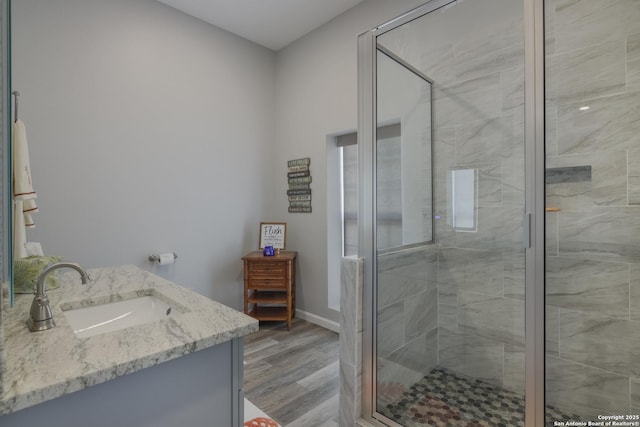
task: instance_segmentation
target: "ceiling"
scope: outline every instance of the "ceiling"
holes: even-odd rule
[[[157,0],[167,5],[275,51],[282,48],[361,2],[364,0]]]

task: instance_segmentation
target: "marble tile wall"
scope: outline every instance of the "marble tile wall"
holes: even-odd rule
[[[635,0],[545,0],[546,27],[547,167],[592,166],[590,179],[547,184],[547,206],[557,207],[561,211],[547,214],[547,372],[546,379],[547,403],[587,419],[605,413],[638,413],[640,406],[640,313],[640,4]]]
[[[438,74],[443,77],[434,84],[434,202],[436,217],[436,245],[387,255],[379,257],[378,282],[378,357],[378,383],[387,386],[391,384],[411,385],[438,364],[461,373],[518,391],[524,390],[524,259],[521,248],[524,181],[522,176],[524,151],[521,127],[523,122],[523,56],[522,23],[517,19],[481,37],[476,34],[471,38],[431,49],[422,56],[421,69],[428,75]],[[451,169],[473,168],[478,170],[477,231],[472,233],[453,230],[447,223],[450,184],[448,179]],[[434,57],[448,59],[434,64]]]
[[[447,79],[436,80],[434,157],[435,165],[435,209],[440,218],[436,224],[436,239],[438,251],[437,289],[438,293],[438,364],[459,373],[519,392],[524,392],[524,255],[522,249],[522,224],[524,192],[524,139],[522,130],[524,109],[524,35],[522,18],[513,18],[481,33],[444,43],[439,49],[428,48],[423,56],[423,69],[429,76],[433,58],[430,52],[435,51],[451,60],[438,65],[439,74]],[[473,232],[459,231],[452,228],[447,221],[451,186],[448,178],[451,170],[470,168],[478,170],[476,217],[477,230]]]
[[[379,380],[410,385],[437,365],[517,391],[524,390],[524,258],[522,248],[522,226],[524,187],[524,31],[522,18],[502,19],[482,30],[476,28],[454,38],[428,37],[428,25],[415,25],[405,32],[385,33],[383,43],[434,80],[433,178],[434,182],[435,246],[379,256],[378,285],[378,344]],[[451,189],[451,170],[474,168],[477,172],[476,230],[472,232],[454,230],[449,224],[449,205]],[[419,40],[419,46],[408,45]],[[421,358],[414,353],[421,349]]]
[[[341,264],[341,276],[340,349],[340,383],[339,426],[353,426],[361,415],[361,398],[362,350],[362,310],[363,260],[353,256],[343,258]]]
[[[398,384],[408,388],[428,373],[437,363],[438,330],[437,249],[433,244],[386,254],[378,256],[378,332],[377,336],[378,376],[378,384],[381,389],[391,389]]]

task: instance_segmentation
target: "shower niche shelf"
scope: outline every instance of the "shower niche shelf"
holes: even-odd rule
[[[558,184],[580,182],[589,182],[592,178],[592,167],[588,164],[583,166],[574,166],[558,167],[546,168],[545,179],[546,184]]]

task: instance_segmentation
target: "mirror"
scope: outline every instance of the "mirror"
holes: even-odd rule
[[[377,247],[379,251],[387,251],[418,244],[433,242],[432,161],[432,83],[427,77],[382,46],[378,44],[377,55],[377,95],[376,166],[376,232]]]

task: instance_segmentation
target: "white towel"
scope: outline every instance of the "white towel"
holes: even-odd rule
[[[19,118],[13,125],[13,169],[14,209],[14,257],[19,258],[26,257],[26,235],[25,228],[31,228],[36,227],[31,215],[39,211],[36,202],[37,195],[34,190],[32,181],[25,125]]]

